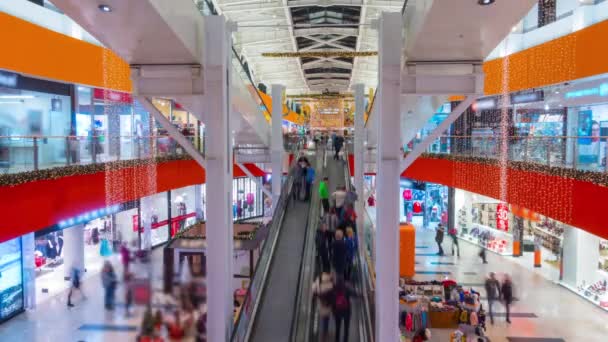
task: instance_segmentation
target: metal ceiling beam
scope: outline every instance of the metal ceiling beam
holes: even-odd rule
[[[281,0],[284,8],[284,12],[286,17],[289,24],[293,24],[293,20],[292,18],[290,9],[288,7],[288,0]],[[298,51],[298,47],[296,39],[294,36],[294,30],[290,26],[289,31],[292,42],[293,49],[294,51]],[[306,84],[304,72],[302,68],[301,58],[297,58],[297,61],[299,68],[298,68],[302,78],[302,83]]]
[[[353,64],[340,60],[339,60],[332,58],[320,58],[316,60],[309,62],[303,64],[303,69],[306,70],[314,68],[319,67],[319,65],[330,67],[335,66],[343,67],[351,69],[353,68]]]
[[[345,37],[350,36],[357,36],[357,29],[355,28],[328,27],[326,28],[304,28],[296,29],[294,33],[294,37],[306,37],[314,35],[333,35],[337,34],[345,36]]]
[[[342,36],[336,37],[329,40],[324,41],[324,40],[314,37],[310,36],[306,36],[305,38],[312,40],[316,42],[316,44],[301,49],[298,51],[307,51],[327,45],[330,46],[340,49],[345,50],[351,51],[355,51],[355,49],[347,46],[336,43],[335,42],[342,39],[347,37]]]

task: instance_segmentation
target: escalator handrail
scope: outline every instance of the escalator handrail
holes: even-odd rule
[[[232,332],[231,341],[236,342],[248,341],[255,319],[259,306],[263,299],[265,293],[267,276],[272,262],[275,249],[282,226],[294,181],[294,170],[293,166],[299,157],[297,153],[290,167],[287,179],[283,184],[281,193],[272,217],[271,226],[257,261],[253,277],[251,281],[240,313],[235,324]],[[249,305],[254,305],[248,321],[244,322],[245,307]],[[253,299],[252,289],[261,288]],[[241,335],[244,339],[238,339]],[[245,331],[240,331],[245,328]]]
[[[367,341],[372,342],[375,340],[374,329],[372,322],[372,318],[369,294],[370,290],[369,284],[370,276],[369,270],[367,266],[367,260],[364,253],[367,253],[367,247],[359,245],[357,256],[357,260],[359,267],[359,272],[354,272],[354,274],[357,278],[356,285],[356,290],[361,294],[363,307],[362,309],[363,315],[359,317],[358,327],[361,329],[360,332],[361,341]],[[353,186],[351,181],[350,168],[346,162],[345,172],[346,184],[348,190],[352,190]],[[359,239],[361,234],[364,234],[364,227],[358,227]],[[348,149],[345,152],[345,159],[348,160]],[[363,200],[361,197],[357,200]]]
[[[318,183],[311,191],[311,202],[308,219],[300,267],[300,272],[298,282],[298,291],[296,297],[294,315],[292,321],[291,336],[290,340],[293,342],[302,341],[309,341],[311,334],[311,325],[310,314],[315,308],[311,285],[314,280],[316,264],[316,249],[314,245],[314,240],[319,220],[320,201],[318,193]],[[323,154],[321,160],[321,166],[325,157],[325,151],[323,148]],[[317,170],[322,168],[317,163]],[[320,175],[325,173],[317,172]]]

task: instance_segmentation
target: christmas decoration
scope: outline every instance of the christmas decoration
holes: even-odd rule
[[[283,58],[298,58],[300,57],[317,58],[348,57],[372,57],[378,55],[378,51],[307,51],[303,52],[272,52],[262,53],[262,57]]]
[[[195,233],[198,231],[202,231],[201,225],[205,225],[205,222],[199,220],[176,234],[172,239],[172,241],[177,239],[194,240],[199,240],[207,238],[204,235]],[[244,241],[253,240],[261,226],[257,225],[253,231],[247,232],[239,232],[234,236],[234,240]]]

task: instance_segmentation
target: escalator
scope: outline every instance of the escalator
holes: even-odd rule
[[[315,203],[318,185],[311,190],[313,197],[310,202],[296,201],[292,195],[293,191],[294,176],[292,170],[284,183],[280,198],[272,220],[272,225],[268,236],[261,252],[251,286],[232,335],[231,341],[286,341],[290,339],[300,281],[301,268],[305,245],[310,230],[317,229],[309,218],[313,216],[311,203]],[[320,158],[315,154],[307,156],[314,168],[319,170]]]

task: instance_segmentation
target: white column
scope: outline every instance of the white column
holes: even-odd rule
[[[79,269],[81,273],[85,271],[84,256],[85,258],[84,251],[85,246],[84,239],[84,224],[79,224],[79,225],[63,230],[63,238],[64,242],[62,254],[63,254],[64,266],[64,275],[66,279],[71,278],[72,269],[75,268]]]
[[[400,105],[401,89],[401,54],[403,42],[402,33],[402,26],[403,20],[400,13],[391,13],[383,12],[380,19],[379,38],[379,80],[378,84],[379,92],[377,98],[379,108],[378,113],[377,186],[377,232],[376,242],[378,247],[375,266],[376,272],[376,341],[389,342],[395,342],[400,341],[398,319],[399,312],[398,297],[398,284],[399,210],[398,205],[401,151],[400,117],[401,111]]]
[[[599,248],[600,238],[581,229],[568,226],[564,232],[563,253],[563,282],[572,287],[576,287],[585,282],[586,285],[590,285],[596,282],[599,278],[598,272]]]
[[[207,314],[208,341],[229,341],[232,326],[233,307],[232,294],[233,258],[232,189],[233,162],[232,157],[232,132],[229,121],[230,111],[230,81],[231,33],[224,16],[208,16],[205,21],[204,41],[205,45],[204,53],[205,109],[207,140],[213,142],[206,147],[207,170],[206,198],[213,196],[213,200],[207,202],[207,249],[206,253],[207,273]]]
[[[36,305],[36,285],[35,254],[35,233],[29,233],[21,236],[23,267],[24,295],[25,302],[23,306],[27,309],[35,309]]]
[[[365,89],[363,84],[354,84],[355,106],[355,115],[354,122],[355,126],[354,143],[354,184],[360,199],[355,203],[355,210],[358,214],[357,219],[357,226],[360,233],[359,235],[360,245],[365,246],[364,214],[366,197],[365,199],[364,178],[364,148],[363,144],[365,137],[364,116],[365,112]]]
[[[194,195],[195,212],[197,220],[199,220],[204,219],[204,215],[202,207],[203,207],[202,189],[202,185],[198,184],[196,184],[195,186],[194,184],[195,197]]]
[[[152,237],[151,232],[152,216],[153,208],[154,204],[151,195],[147,197],[141,198],[140,203],[140,207],[141,223],[143,227],[143,230],[141,234],[141,243],[140,250],[151,250],[152,246]]]
[[[282,175],[283,159],[284,152],[283,143],[282,125],[283,109],[282,98],[285,87],[277,84],[271,84],[272,106],[272,121],[271,150],[272,172],[272,182],[273,212],[277,204],[280,196]]]
[[[578,0],[577,7],[573,10],[572,31],[575,32],[589,26],[593,24],[595,6],[593,0]]]

